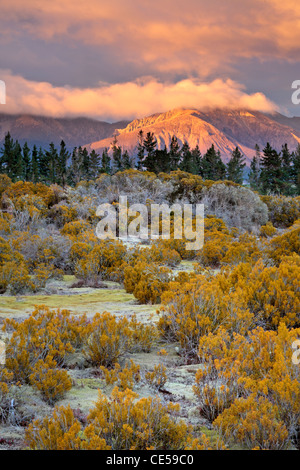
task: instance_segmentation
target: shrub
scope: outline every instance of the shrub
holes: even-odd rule
[[[260,236],[263,237],[267,237],[265,238],[271,237],[277,232],[276,228],[273,226],[272,222],[268,221],[266,225],[261,226],[260,231]]]
[[[140,303],[150,303],[154,304],[160,302],[161,296],[166,289],[170,280],[171,271],[169,269],[152,264],[147,264],[142,261],[133,266],[127,266],[124,271],[124,286],[127,292],[132,293],[137,298]]]
[[[91,410],[88,418],[89,424],[85,430],[85,434],[89,440],[96,436],[105,439],[106,443],[114,450],[146,450],[150,449],[165,450],[177,450],[184,449],[188,438],[190,437],[190,430],[183,421],[179,421],[172,415],[178,410],[178,406],[170,403],[165,408],[158,399],[148,398],[142,398],[137,401],[138,395],[128,389],[123,392],[115,388],[110,399],[100,393],[94,409]]]
[[[48,416],[42,419],[34,420],[27,428],[25,432],[25,439],[28,446],[34,450],[80,450],[82,447],[82,440],[79,435],[81,431],[81,426],[79,421],[74,417],[74,413],[69,405],[66,407],[55,408],[51,417]],[[107,449],[107,447],[103,445],[103,449]]]
[[[130,361],[130,365],[126,365],[123,369],[118,363],[115,364],[114,369],[110,370],[102,366],[100,368],[104,374],[105,380],[107,385],[114,384],[121,390],[132,389],[135,383],[137,383],[141,380],[140,371],[140,366],[135,364],[133,361]]]
[[[26,442],[31,449],[42,450],[78,450],[82,449],[89,450],[148,450],[152,449],[163,450],[178,450],[195,445],[208,444],[207,440],[199,439],[193,442],[190,428],[182,421],[178,421],[175,414],[179,409],[178,405],[170,404],[164,407],[158,399],[144,398],[137,400],[138,396],[130,390],[120,391],[116,386],[112,393],[111,399],[100,393],[94,408],[90,410],[87,420],[87,425],[84,429],[69,406],[54,409],[52,416],[36,420],[27,427],[25,436]]]
[[[295,229],[291,228],[291,230],[281,235],[275,237],[271,240],[267,249],[267,252],[271,259],[278,265],[283,257],[293,255],[293,253],[300,255],[300,227],[295,226]]]
[[[278,408],[270,403],[268,400],[263,397],[256,399],[252,396],[245,398],[239,398],[215,420],[214,425],[220,430],[222,437],[228,440],[233,439],[244,445],[247,449],[266,450],[283,450],[287,449],[290,443],[288,432],[284,423],[279,418]]]
[[[295,198],[283,196],[261,196],[261,200],[267,205],[269,214],[269,219],[275,227],[290,227],[296,220],[300,218],[300,197]]]
[[[11,385],[13,378],[13,374],[7,370],[7,369],[0,365],[0,423],[3,423],[7,421],[9,414],[10,403],[11,397]]]
[[[208,375],[211,387],[216,389],[222,385],[229,390],[229,401],[222,404],[224,410],[220,409],[214,425],[221,429],[224,436],[228,438],[233,437],[248,446],[264,448],[281,448],[298,435],[300,423],[300,411],[299,367],[292,362],[292,343],[300,335],[300,329],[288,330],[284,323],[281,323],[277,331],[266,331],[260,328],[250,331],[247,336],[236,334],[232,337],[221,328],[217,333],[208,335],[199,341],[199,357],[203,360],[204,372],[197,373],[195,391],[201,392],[202,376]],[[199,392],[200,401],[204,399]]]
[[[167,376],[166,371],[167,371],[166,367],[161,364],[154,366],[154,368],[152,372],[148,372],[145,374],[145,378],[148,384],[152,387],[157,390],[164,389],[164,387],[167,381]]]
[[[8,332],[12,333],[7,345],[6,352],[6,365],[8,369],[14,373],[15,380],[27,383],[34,367],[40,361],[54,360],[60,366],[64,365],[67,354],[73,352],[75,347],[79,345],[84,340],[86,332],[86,317],[83,316],[79,319],[71,316],[69,311],[65,310],[51,310],[45,306],[37,306],[31,315],[26,319],[21,322],[11,319],[5,320],[3,329]]]
[[[47,361],[40,360],[36,363],[32,369],[31,375],[29,376],[29,380],[33,387],[40,391],[43,399],[45,401],[52,407],[56,401],[64,397],[65,393],[72,388],[72,382],[66,370],[61,370],[56,368],[56,362],[48,359]]]
[[[90,332],[84,351],[87,358],[93,365],[109,367],[112,367],[129,350],[132,343],[133,332],[131,327],[130,322],[127,318],[123,317],[119,319],[107,312],[102,314],[96,313],[90,326]]]
[[[25,263],[17,263],[14,261],[8,261],[2,265],[0,273],[0,288],[2,292],[9,290],[11,294],[15,295],[23,292],[27,290],[34,290],[34,285],[31,280],[28,270]]]

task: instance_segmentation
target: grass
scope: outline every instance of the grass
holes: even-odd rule
[[[16,296],[0,296],[0,315],[11,314],[15,314],[20,312],[29,313],[32,311],[35,305],[45,305],[51,308],[61,308],[68,309],[76,313],[91,312],[96,313],[98,308],[99,309],[103,310],[103,304],[110,303],[117,304],[122,303],[126,303],[134,301],[134,295],[126,293],[124,289],[96,289],[91,292],[83,294],[58,295],[54,294],[50,295],[37,295],[14,297]]]

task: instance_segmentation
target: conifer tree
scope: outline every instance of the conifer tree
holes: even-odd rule
[[[132,168],[132,163],[129,155],[127,150],[125,150],[124,154],[122,156],[122,166],[124,170],[127,170]]]
[[[147,171],[154,172],[155,172],[156,168],[156,156],[155,151],[157,146],[157,142],[155,136],[154,138],[154,133],[150,132],[148,132],[145,139],[144,139],[143,143],[146,154],[146,156],[144,160],[144,165]]]
[[[60,144],[60,149],[57,161],[57,183],[65,187],[67,178],[67,163],[70,156],[70,154],[67,150],[65,142],[62,140]]]
[[[256,152],[250,164],[249,181],[251,189],[258,191],[260,188],[260,164],[261,158],[260,147],[256,143],[255,148]]]
[[[91,179],[96,179],[98,176],[100,172],[100,155],[93,149],[90,154],[89,157],[89,175]]]
[[[214,144],[207,150],[202,159],[202,166],[201,164],[202,174],[204,179],[213,180],[218,181],[216,180],[221,180],[225,179],[226,175],[226,167],[221,158],[220,152],[215,150]]]
[[[46,152],[45,153],[41,147],[40,146],[38,153],[38,157],[39,177],[41,181],[45,183],[49,182],[49,163]]]
[[[260,167],[261,165],[260,181],[262,192],[266,194],[270,192],[271,193],[281,194],[283,186],[283,175],[282,164],[281,160],[280,155],[268,142],[263,151],[263,155],[261,156]]]
[[[138,134],[137,154],[137,161],[136,168],[141,171],[143,168],[145,156],[144,139],[142,130],[140,130]]]
[[[3,147],[2,146],[1,152],[0,167],[1,173],[5,172],[12,180],[14,176],[12,173],[12,164],[14,160],[14,142],[9,132],[5,135],[5,137]]]
[[[179,163],[181,156],[180,148],[177,137],[173,135],[171,140],[169,153],[170,169],[169,171],[174,171],[178,169]]]
[[[31,152],[28,146],[28,145],[26,141],[25,143],[22,150],[22,161],[23,179],[26,181],[30,181],[31,179]]]
[[[122,171],[123,169],[122,154],[122,150],[120,146],[119,147],[117,137],[115,134],[114,137],[113,141],[111,145],[112,151],[112,157],[114,170],[115,172]]]
[[[292,195],[293,193],[292,182],[292,156],[286,143],[282,146],[281,154],[282,170],[282,174],[283,188],[282,190],[285,195]]]
[[[56,182],[57,175],[58,155],[57,150],[53,142],[51,142],[49,146],[49,150],[47,151],[46,152],[46,156],[48,160],[49,176],[49,180],[51,184],[57,183]]]
[[[24,170],[23,159],[22,148],[17,139],[14,146],[13,159],[10,166],[11,168],[12,181],[16,181],[24,179]]]
[[[39,180],[39,168],[38,153],[36,145],[34,145],[32,150],[31,163],[31,180],[35,183],[37,183]]]
[[[227,179],[236,183],[241,184],[243,183],[243,175],[244,169],[246,165],[245,160],[245,158],[240,151],[238,147],[236,147],[233,151],[230,159],[226,166],[227,172]]]
[[[293,152],[292,159],[292,164],[291,177],[292,183],[295,189],[295,193],[300,196],[300,145],[299,143],[295,152]]]
[[[101,173],[111,174],[111,159],[108,153],[108,149],[106,148],[105,148],[102,153],[101,163],[100,170]]]

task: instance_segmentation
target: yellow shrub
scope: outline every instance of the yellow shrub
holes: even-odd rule
[[[224,438],[228,440],[233,439],[244,445],[249,449],[264,450],[282,450],[287,449],[290,443],[287,429],[284,423],[280,419],[277,407],[273,405],[266,399],[262,397],[256,399],[252,396],[245,398],[239,398],[215,420],[214,425],[219,428]]]
[[[13,371],[15,379],[24,382],[28,382],[32,369],[39,360],[55,360],[59,366],[63,365],[67,354],[73,352],[75,347],[84,340],[86,332],[86,317],[83,316],[79,319],[71,316],[69,311],[65,310],[51,310],[47,307],[43,306],[37,306],[33,313],[26,319],[21,322],[11,319],[5,320],[3,329],[8,332],[12,333],[7,345],[6,352],[6,365],[9,370]]]
[[[66,370],[61,370],[56,368],[57,365],[55,361],[49,359],[45,361],[39,359],[32,369],[32,373],[29,377],[29,380],[33,387],[40,391],[43,399],[45,401],[50,405],[53,406],[56,401],[64,397],[65,393],[72,388],[72,382]]]
[[[114,369],[109,370],[103,366],[100,367],[104,375],[105,380],[107,385],[116,384],[120,390],[132,389],[135,383],[137,383],[141,380],[140,371],[140,366],[135,364],[131,359],[130,364],[122,368],[118,363],[115,364]]]
[[[171,273],[169,269],[152,264],[147,264],[144,262],[140,262],[133,266],[127,266],[124,271],[124,286],[127,292],[132,293],[138,299],[140,303],[150,303],[154,304],[160,302],[161,296],[166,289],[170,280],[171,280],[170,275]]]
[[[178,406],[169,403],[165,408],[158,399],[148,398],[142,398],[137,400],[138,395],[128,389],[123,392],[116,388],[114,388],[111,399],[100,393],[94,409],[91,410],[88,418],[89,424],[85,430],[86,437],[90,439],[94,436],[105,439],[106,443],[116,450],[147,450],[151,449],[164,450],[177,450],[184,449],[185,445],[190,434],[190,430],[183,421],[179,421],[172,415],[178,410]]]
[[[267,237],[265,238],[271,237],[277,232],[276,228],[273,226],[272,222],[269,221],[266,225],[261,226],[260,231],[260,236],[263,237]]]
[[[145,378],[151,387],[158,390],[163,389],[167,381],[167,376],[166,371],[167,371],[166,367],[161,364],[154,366],[154,368],[152,372],[148,372],[145,374]]]

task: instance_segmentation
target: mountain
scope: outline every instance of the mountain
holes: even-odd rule
[[[137,119],[128,124],[125,128],[116,130],[119,145],[131,155],[135,154],[139,131],[142,129],[145,137],[147,132],[153,132],[158,142],[158,148],[168,147],[171,141],[172,135],[176,136],[181,145],[186,140],[192,148],[198,145],[203,155],[212,144],[219,150],[224,161],[228,160],[233,149],[238,145],[245,155],[248,166],[254,154],[255,144],[259,145],[262,150],[268,141],[277,150],[281,149],[282,144],[287,143],[290,150],[294,150],[300,141],[300,130],[286,124],[291,121],[286,121],[282,115],[282,122],[279,122],[278,112],[275,118],[257,111],[217,109],[206,111],[202,111],[195,109],[184,109],[180,108],[163,113],[158,113],[141,119]],[[89,143],[88,148],[100,152],[106,147],[110,148],[112,137]],[[295,127],[299,121],[294,117]]]
[[[72,149],[87,142],[103,139],[113,134],[116,128],[121,128],[126,126],[129,121],[121,121],[113,124],[86,118],[55,118],[39,116],[25,115],[18,115],[0,114],[0,145],[4,140],[5,135],[8,131],[14,139],[18,139],[22,146],[26,141],[31,148],[34,144],[43,148],[48,147],[52,141],[57,147],[63,139],[69,149]]]
[[[145,136],[147,132],[153,132],[157,140],[159,148],[168,147],[174,134],[181,145],[186,140],[192,148],[198,145],[203,155],[212,144],[219,150],[224,161],[228,160],[233,149],[237,146],[244,152],[248,166],[254,154],[255,144],[259,145],[262,150],[268,141],[277,150],[281,149],[282,144],[287,143],[290,150],[294,150],[300,141],[300,118],[290,118],[279,113],[265,114],[257,111],[216,109],[208,110],[186,109],[181,108],[162,113],[158,113],[139,119],[111,123],[85,118],[54,118],[41,116],[0,114],[0,147],[8,130],[14,139],[18,139],[22,146],[26,140],[30,148],[35,144],[44,148],[52,141],[57,147],[63,139],[70,150],[79,145],[85,146],[90,150],[94,149],[100,154],[106,147],[110,149],[114,134],[117,134],[118,144],[131,155],[135,155],[139,130],[143,130]]]

